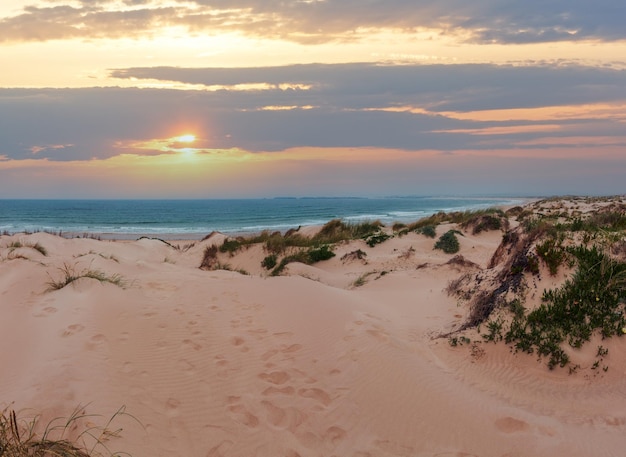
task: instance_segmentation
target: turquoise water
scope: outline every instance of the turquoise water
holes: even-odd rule
[[[212,231],[220,231],[226,233],[242,233],[257,232],[265,229],[282,231],[300,226],[323,224],[336,217],[351,223],[369,220],[380,220],[386,224],[397,222],[411,222],[441,211],[453,211],[523,203],[523,198],[395,197],[391,198],[295,198],[216,200],[0,200],[0,232],[50,231],[71,234],[96,234],[104,237],[125,238],[135,238],[141,236],[157,236],[165,238],[199,239]]]

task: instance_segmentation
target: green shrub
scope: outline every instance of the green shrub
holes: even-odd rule
[[[550,274],[553,276],[557,274],[559,268],[565,260],[566,256],[565,252],[560,243],[556,239],[550,238],[536,246],[537,255],[545,262],[549,269]]]
[[[597,332],[604,338],[615,336],[622,336],[626,323],[626,264],[614,260],[604,254],[595,247],[590,248],[580,246],[568,248],[568,252],[576,259],[578,266],[576,273],[559,288],[543,292],[542,305],[525,315],[520,308],[505,335],[506,342],[513,345],[518,350],[530,353],[536,352],[540,357],[548,357],[548,366],[552,369],[558,365],[562,367],[569,363],[569,358],[560,345],[566,342],[572,347],[579,348]]]
[[[383,242],[392,237],[391,236],[381,231],[376,233],[367,235],[364,239],[367,245],[371,247],[375,247],[374,246]]]
[[[460,246],[455,230],[450,230],[442,235],[439,239],[435,244],[434,249],[440,249],[449,254],[453,254],[459,252]]]
[[[323,245],[318,248],[311,248],[307,250],[300,250],[288,256],[284,257],[278,265],[274,267],[271,273],[272,276],[280,275],[284,269],[289,263],[296,262],[304,263],[309,265],[320,261],[327,260],[335,256],[335,254],[332,250],[332,246],[328,245]]]
[[[431,238],[435,238],[436,236],[436,226],[434,225],[427,225],[425,226],[420,228],[415,231],[418,233],[420,233],[425,236]]]
[[[484,231],[495,230],[500,230],[502,227],[502,222],[500,218],[490,214],[480,216],[477,220],[476,224],[473,230],[473,234],[478,234]]]
[[[223,243],[219,248],[220,252],[224,253],[228,252],[231,256],[232,255],[242,247],[242,243],[240,240],[234,239],[225,239]]]
[[[263,268],[269,270],[275,267],[277,263],[277,255],[275,254],[270,254],[264,258],[261,264]]]
[[[327,260],[335,256],[335,254],[332,250],[331,246],[327,245],[320,246],[322,247],[312,249],[308,251],[308,259],[310,264],[315,263],[321,261]]]

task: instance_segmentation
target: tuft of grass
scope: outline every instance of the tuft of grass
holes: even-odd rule
[[[371,271],[363,274],[358,277],[351,285],[355,288],[360,287],[366,284],[367,280],[368,277],[374,274],[376,274],[376,271]]]
[[[366,256],[367,258],[367,254],[366,252],[361,250],[362,249],[358,249],[356,250],[345,254],[341,257],[341,261],[344,262],[358,260],[364,260]]]
[[[34,431],[38,428],[39,416],[29,420],[20,419],[15,411],[7,409],[0,411],[0,457],[101,457],[105,456],[118,457],[124,454],[111,452],[107,446],[107,442],[110,438],[119,436],[121,429],[110,428],[112,423],[118,416],[128,416],[136,420],[126,412],[124,407],[120,408],[108,421],[104,426],[81,426],[85,419],[92,419],[95,415],[87,415],[84,409],[79,407],[72,414],[68,419],[57,418],[48,423],[40,436]],[[75,440],[69,440],[66,436],[69,431],[73,431],[83,429]]]
[[[537,255],[545,262],[548,267],[549,271],[552,276],[556,275],[560,266],[562,265],[566,258],[566,253],[559,240],[553,238],[549,238],[536,246]]]
[[[59,268],[62,273],[62,278],[58,280],[51,279],[48,283],[48,291],[60,290],[77,280],[83,278],[89,278],[97,280],[102,283],[107,282],[123,288],[125,286],[125,282],[121,275],[117,274],[109,275],[99,270],[88,269],[78,272],[75,266],[64,264],[64,266]]]
[[[29,245],[27,246],[39,252],[44,256],[47,256],[48,254],[48,253],[45,247],[43,246],[38,242],[33,245]]]
[[[19,241],[15,241],[11,243],[7,246],[10,253],[17,249],[22,248],[30,248],[39,252],[44,256],[48,255],[47,249],[38,242],[33,244],[34,243],[23,243]]]

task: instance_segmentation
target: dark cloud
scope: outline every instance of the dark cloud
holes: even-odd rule
[[[613,41],[626,39],[626,6],[622,0],[602,0],[595,2],[560,0],[545,2],[534,0],[523,2],[512,0],[478,0],[471,2],[459,0],[441,0],[436,2],[420,0],[332,0],[307,2],[296,0],[195,0],[195,8],[189,7],[189,0],[181,1],[177,7],[159,7],[143,0],[124,0],[131,10],[112,10],[117,3],[104,1],[82,0],[80,8],[70,7],[66,1],[48,2],[59,6],[41,7],[25,6],[20,14],[0,20],[0,41],[43,40],[82,37],[86,38],[132,36],[150,34],[161,27],[176,25],[184,26],[192,33],[221,33],[227,31],[236,31],[250,35],[285,39],[305,43],[358,40],[363,30],[389,28],[409,32],[419,29],[431,29],[437,33],[470,35],[469,41],[480,43],[528,43],[587,40]]]
[[[110,71],[112,77],[123,78],[152,79],[210,86],[231,86],[245,84],[301,84],[311,86],[309,90],[278,90],[228,95],[229,102],[245,96],[245,107],[252,108],[275,104],[317,105],[342,109],[384,108],[407,105],[423,107],[435,112],[537,107],[549,105],[579,104],[615,100],[615,94],[626,94],[626,71],[578,66],[557,67],[551,66],[498,66],[487,64],[429,65],[381,65],[370,63],[349,63],[345,64],[315,64],[280,66],[261,68],[181,68],[171,67],[131,68]],[[217,99],[226,94],[218,94]]]
[[[545,137],[568,144],[571,137],[595,137],[614,138],[615,144],[624,146],[623,118],[579,118],[567,120],[483,121],[460,120],[446,112],[456,112],[616,102],[615,94],[626,94],[626,71],[579,67],[560,68],[495,66],[491,65],[385,66],[363,64],[301,65],[267,68],[225,69],[140,68],[115,70],[115,76],[169,80],[190,83],[226,86],[234,84],[269,83],[270,90],[236,91],[224,90],[210,91],[102,88],[78,89],[0,89],[0,155],[18,159],[45,157],[54,160],[105,158],[125,152],[153,154],[158,150],[133,150],[132,143],[154,139],[164,139],[185,133],[184,129],[193,129],[207,147],[219,149],[238,148],[249,151],[278,151],[300,146],[323,147],[374,147],[410,150],[430,150],[486,149],[519,147],[540,148]],[[278,88],[281,83],[308,84],[310,90]],[[547,133],[535,128],[553,124],[559,127]],[[488,128],[516,126],[506,134]],[[413,112],[395,110],[406,106],[414,107]],[[289,110],[276,110],[275,107],[297,107]]]

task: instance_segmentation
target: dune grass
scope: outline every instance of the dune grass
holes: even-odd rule
[[[10,253],[17,249],[22,248],[29,248],[37,251],[44,256],[48,255],[47,249],[42,245],[39,242],[35,243],[25,243],[18,241],[14,241],[7,246],[7,250],[8,248]]]
[[[117,274],[109,275],[100,270],[87,269],[80,271],[77,270],[75,265],[64,264],[64,266],[59,268],[62,273],[61,279],[57,280],[51,279],[48,283],[48,291],[60,290],[77,280],[83,278],[89,278],[97,280],[102,283],[110,283],[123,288],[126,284],[122,276]]]
[[[6,409],[0,412],[0,457],[120,457],[128,454],[114,453],[108,449],[107,444],[110,438],[119,436],[121,429],[110,428],[113,422],[118,416],[131,416],[126,413],[124,407],[120,408],[107,422],[104,426],[82,426],[84,421],[94,419],[95,415],[87,415],[84,409],[79,407],[67,419],[57,418],[48,423],[41,434],[35,433],[39,426],[39,416],[26,420],[19,417],[14,410]],[[74,440],[66,438],[70,431],[82,430]]]

